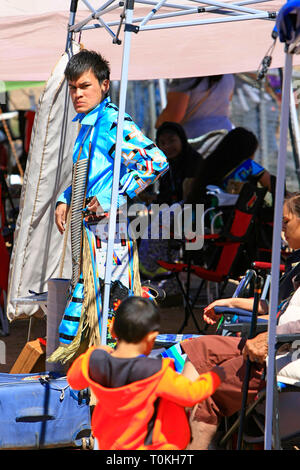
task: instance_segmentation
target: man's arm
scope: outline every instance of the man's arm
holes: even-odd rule
[[[67,204],[69,207],[71,203],[72,191],[72,186],[70,185],[59,197],[57,201],[58,202]]]
[[[132,199],[145,189],[148,186],[152,184],[168,170],[168,164],[166,156],[163,153],[150,139],[143,135],[140,130],[132,120],[124,121],[124,127],[122,147],[122,162],[128,170],[121,175],[119,187],[119,194],[124,196],[126,195]],[[109,138],[112,150],[116,137],[116,131],[114,130],[109,132]],[[114,159],[114,150],[110,154]]]
[[[294,320],[296,321],[291,321],[277,326],[276,331],[277,334],[295,334],[300,333],[300,320]]]
[[[63,234],[65,231],[65,225],[66,223],[69,210],[69,206],[66,203],[58,202],[55,212],[55,222],[60,233]]]
[[[243,350],[243,356],[246,360],[247,356],[252,362],[256,362],[262,364],[264,363],[267,357],[268,351],[268,332],[265,332],[258,335],[254,338],[247,340]]]
[[[65,230],[65,226],[70,206],[71,202],[72,186],[69,186],[59,197],[57,201],[57,203],[55,211],[55,222],[60,233],[63,234]]]
[[[268,352],[268,332],[264,332],[256,336],[255,338],[247,340],[243,352],[244,358],[249,357],[251,361],[260,363],[264,363],[266,359]],[[291,321],[281,325],[277,326],[276,330],[276,334],[293,334],[300,333],[300,319],[295,321]]]
[[[189,95],[183,92],[171,91],[167,93],[167,106],[158,117],[155,126],[157,128],[166,121],[170,121],[180,123],[183,119],[185,115],[187,108],[189,100]]]
[[[249,310],[249,313],[251,313],[253,306],[253,302],[254,302],[253,298],[241,298],[237,297],[235,298],[219,299],[213,302],[204,308],[203,314],[203,318],[207,324],[215,324],[220,319],[220,315],[217,315],[214,311],[214,307],[225,307],[241,309]],[[268,306],[266,301],[260,299],[258,306],[258,314],[261,315],[266,314],[268,310]]]

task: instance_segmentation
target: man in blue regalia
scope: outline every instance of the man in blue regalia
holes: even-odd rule
[[[106,249],[107,241],[104,236],[103,223],[109,215],[111,198],[118,114],[118,109],[111,101],[108,95],[110,84],[110,64],[98,53],[84,49],[70,58],[65,71],[65,76],[68,82],[71,99],[77,114],[73,121],[79,122],[80,128],[73,150],[73,174],[72,183],[59,197],[55,213],[55,221],[60,233],[64,234],[68,214],[71,207],[71,243],[78,248],[72,246],[72,260],[73,268],[71,286],[72,294],[59,329],[59,336],[62,347],[52,354],[51,360],[65,362],[76,352],[82,340],[82,332],[90,331],[88,345],[99,342],[99,327],[95,329],[95,324],[99,325],[101,321],[101,284],[104,278]],[[132,199],[167,171],[168,165],[166,157],[156,145],[144,135],[129,115],[125,115],[123,133],[118,201],[118,207],[125,206],[127,198]],[[129,239],[125,228],[118,224],[118,230],[126,234],[126,241],[116,237],[114,246],[112,282],[118,283],[118,289],[129,295],[135,294],[135,279],[139,274],[134,268],[134,260],[135,248],[134,241]],[[82,214],[85,209],[91,214],[97,214],[99,223],[95,224],[95,218],[92,224]],[[91,259],[90,266],[84,271],[87,251]],[[88,312],[92,303],[95,307],[94,320]],[[93,293],[89,294],[91,279],[93,280]]]

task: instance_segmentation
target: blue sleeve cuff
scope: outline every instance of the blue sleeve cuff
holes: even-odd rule
[[[65,203],[70,206],[71,202],[71,198],[72,188],[70,185],[59,197],[57,200],[57,204],[59,202]]]

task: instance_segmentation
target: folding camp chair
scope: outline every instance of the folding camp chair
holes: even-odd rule
[[[152,351],[152,356],[161,355],[164,357],[171,357],[175,363],[175,368],[178,372],[182,371],[185,362],[186,356],[182,351],[180,344],[183,341],[199,337],[197,334],[175,334],[170,333],[166,334],[162,334],[157,336],[155,343],[156,350]],[[234,292],[233,297],[238,297],[249,296],[252,292],[254,288],[253,281],[256,275],[254,269],[249,269],[240,281]],[[233,322],[235,321],[234,315],[238,314],[234,308],[229,311],[229,315]],[[267,282],[264,289],[264,295],[266,295],[269,284],[269,278],[267,278]],[[251,317],[251,312],[247,311],[243,311],[246,315],[248,321]],[[226,312],[226,307],[220,307],[220,318],[223,313],[223,309]],[[230,319],[226,318],[226,314],[224,316],[225,321],[223,325]],[[220,335],[221,334],[221,327],[220,330]],[[217,330],[216,334],[218,334]]]
[[[247,336],[249,332],[252,316],[252,312],[247,310],[223,306],[218,306],[214,307],[215,313],[220,315],[220,320],[218,323],[218,327],[215,334],[230,335],[234,335],[237,333]],[[232,297],[241,297],[241,294],[253,279],[256,274],[261,276],[263,280],[263,287],[260,299],[264,301],[267,297],[270,285],[271,277],[270,273],[271,263],[255,261],[252,265],[252,269],[248,270],[240,282]],[[256,332],[258,333],[266,330],[267,321],[258,318],[256,326]],[[285,264],[280,264],[280,272],[284,274],[285,268]]]
[[[274,381],[273,433],[273,449],[277,450],[284,449],[299,448],[300,444],[300,376],[293,378],[285,377],[279,374]],[[266,394],[266,388],[259,391],[254,401],[249,404],[245,411],[245,422],[242,445],[242,449],[253,448],[262,449],[264,441],[265,402]],[[238,415],[219,440],[218,445],[223,448],[232,448],[234,445],[236,434],[240,428],[240,415]],[[289,335],[276,335],[276,342],[275,353],[284,344],[286,345],[299,344],[300,340],[300,334]]]
[[[222,233],[204,235],[204,240],[206,243],[203,248],[203,256],[205,260],[203,266],[193,264],[194,251],[186,250],[184,254],[184,263],[169,263],[163,260],[158,260],[158,264],[165,269],[174,273],[184,298],[185,306],[185,319],[179,331],[180,333],[186,325],[189,317],[192,316],[197,329],[200,333],[201,331],[193,313],[193,309],[204,285],[208,280],[222,286],[219,295],[221,297],[230,277],[237,279],[247,268],[251,266],[251,262],[257,258],[255,250],[250,257],[249,253],[250,247],[255,247],[254,232],[255,217],[262,205],[266,192],[266,188],[258,188],[247,182],[241,190],[239,197],[226,226]],[[190,296],[189,280],[192,273],[202,280],[201,281],[195,297],[191,301]],[[185,290],[179,275],[183,272],[187,272],[187,284]]]
[[[300,426],[298,425],[300,416],[297,412],[300,402],[300,373],[293,378],[284,373],[281,369],[274,383],[274,419],[273,417],[274,428],[273,445],[275,449],[288,448],[296,443],[299,447],[300,441]],[[248,359],[246,376],[243,386],[243,400],[241,411],[233,423],[228,427],[228,418],[225,419],[225,424],[227,431],[220,441],[220,446],[224,447],[235,434],[238,433],[237,446],[239,450],[244,446],[262,445],[264,438],[264,407],[262,404],[266,395],[266,389],[259,392],[254,402],[246,407],[247,400],[248,386],[247,382],[249,377],[251,365]],[[265,319],[260,321],[252,315],[256,315],[254,306],[253,312],[241,309],[222,307],[216,307],[214,312],[222,314],[224,321],[223,328],[226,328],[226,333],[233,334],[239,333],[243,336],[252,337],[259,333],[267,330],[268,323]],[[296,344],[296,349],[300,342],[300,334],[293,335],[277,335],[276,339],[277,343],[275,350],[275,354],[282,344]],[[268,273],[266,280],[260,299],[266,298],[270,281],[270,277]],[[259,270],[270,270],[269,263],[255,263]],[[298,359],[299,355],[297,349],[294,353]],[[246,274],[244,283],[249,277],[249,273]],[[279,269],[284,270],[284,266],[282,264]],[[293,392],[293,395],[287,395],[288,392]]]
[[[250,325],[252,317],[252,312],[248,310],[223,306],[216,306],[214,309],[215,313],[220,316],[215,333],[225,336],[230,335],[234,335],[237,333],[244,335],[248,335],[250,330]],[[244,297],[251,297],[255,289],[254,285],[256,278],[259,273],[255,271],[255,269],[249,269],[241,280],[234,293],[231,298]],[[264,280],[260,275],[263,283],[263,288],[260,297],[261,300],[266,299],[270,284],[270,276],[268,273]],[[264,331],[266,322],[261,320],[258,318],[256,322],[256,332]],[[248,290],[249,295],[245,295],[246,290]],[[255,263],[253,263],[253,267],[255,268]]]

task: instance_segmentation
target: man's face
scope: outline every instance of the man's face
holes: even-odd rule
[[[100,84],[93,72],[90,70],[83,73],[78,79],[73,81],[69,81],[69,86],[70,94],[76,113],[84,113],[86,114],[98,105],[103,99],[109,88],[109,80],[105,79]]]

